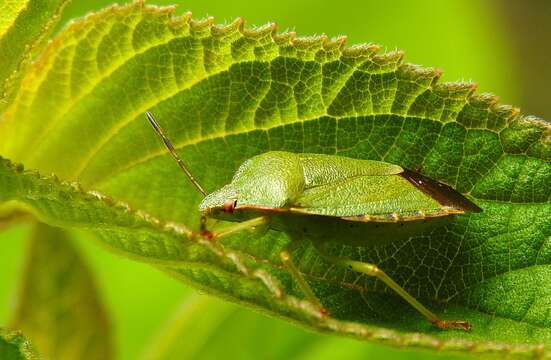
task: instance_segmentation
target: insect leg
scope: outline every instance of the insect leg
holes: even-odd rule
[[[267,225],[269,222],[269,218],[265,216],[262,216],[255,218],[238,223],[237,223],[222,230],[214,233],[215,238],[219,238],[227,236],[246,230],[250,229],[254,229],[261,226]]]
[[[262,216],[244,221],[227,227],[220,231],[216,232],[212,232],[206,229],[206,217],[202,215],[201,220],[201,229],[198,235],[207,240],[213,240],[228,236],[243,231],[265,226],[269,223],[269,218],[265,216]]]
[[[329,262],[360,273],[375,277],[383,282],[398,294],[425,317],[429,321],[441,329],[453,329],[470,330],[471,326],[467,321],[461,320],[443,320],[429,310],[412,296],[384,272],[375,265],[358,261],[354,261],[349,259],[328,255],[321,246],[317,246],[317,248],[323,258]]]
[[[298,284],[306,299],[319,308],[322,315],[327,315],[329,314],[327,310],[321,303],[314,293],[312,289],[306,281],[303,276],[295,265],[293,261],[290,253],[286,250],[280,252],[280,258],[284,266]]]

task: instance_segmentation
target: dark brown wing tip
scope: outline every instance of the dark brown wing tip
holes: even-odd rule
[[[432,179],[405,168],[403,172],[399,174],[426,194],[430,196],[444,206],[468,212],[479,213],[483,211],[481,208],[450,186]]]

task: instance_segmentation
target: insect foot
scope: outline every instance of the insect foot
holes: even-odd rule
[[[198,235],[205,240],[210,241],[211,241],[215,238],[215,234],[207,229],[207,217],[203,215],[201,215],[200,220],[200,230]]]
[[[328,309],[324,307],[321,307],[320,310],[320,316],[321,314],[324,318],[325,317],[330,315],[330,313]]]
[[[212,241],[215,237],[214,233],[208,230],[201,230],[199,233],[199,234],[203,239],[208,241]]]
[[[469,331],[473,328],[472,327],[469,322],[462,320],[453,320],[447,321],[437,319],[439,320],[432,321],[432,323],[442,330],[448,330],[455,329],[460,330]]]

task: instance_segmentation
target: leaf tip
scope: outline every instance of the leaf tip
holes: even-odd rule
[[[189,13],[190,15],[190,19],[189,23],[191,31],[199,33],[203,31],[208,31],[211,29],[214,22],[214,17],[210,16],[207,17],[202,19],[196,20],[192,18],[191,17],[191,13]]]
[[[342,55],[345,57],[370,57],[374,55],[381,50],[381,46],[376,44],[372,44],[368,43],[369,44],[362,44],[354,45],[347,47],[342,50]]]
[[[296,32],[292,31],[288,31],[281,33],[277,33],[273,35],[273,39],[276,44],[280,45],[287,44],[291,44],[296,37]]]
[[[273,38],[274,29],[278,27],[273,21],[264,25],[250,28],[248,28],[243,24],[241,28],[241,32],[244,37],[255,40],[265,38],[266,36],[270,36]]]
[[[340,50],[346,45],[348,41],[348,37],[344,35],[342,35],[330,39],[325,45],[326,48],[336,48]]]
[[[237,17],[233,22],[239,30],[240,31],[242,31],[243,30],[245,25],[245,21],[243,17]]]
[[[321,49],[328,40],[327,35],[323,34],[322,35],[306,36],[295,37],[291,42],[291,45],[299,50],[305,51],[313,54]]]

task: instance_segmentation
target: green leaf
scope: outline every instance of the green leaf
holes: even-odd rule
[[[10,88],[15,86],[18,71],[22,69],[31,58],[39,49],[58,20],[63,9],[70,0],[1,0],[0,5],[0,47],[0,54],[2,54],[2,65],[0,69],[0,99],[6,97]]]
[[[31,338],[41,354],[50,359],[112,359],[112,350],[110,325],[96,290],[92,275],[67,236],[62,230],[38,223],[31,239],[28,258],[14,321],[15,327],[22,329]]]
[[[21,88],[0,124],[0,155],[81,185],[92,193],[20,170],[4,161],[0,170],[0,199],[10,206],[29,209],[44,222],[58,226],[85,228],[97,234],[108,246],[129,256],[152,263],[199,288],[317,329],[397,345],[481,352],[541,353],[540,344],[551,344],[549,309],[551,293],[544,284],[551,282],[551,205],[551,125],[543,120],[522,116],[512,107],[500,105],[492,94],[475,95],[472,83],[438,83],[439,71],[402,63],[402,52],[378,53],[378,45],[344,46],[344,38],[328,40],[325,36],[298,38],[292,33],[277,34],[273,25],[244,30],[242,19],[226,25],[213,25],[212,20],[194,21],[189,16],[171,18],[171,8],[160,9],[136,4],[112,7],[73,24],[55,38],[24,77]],[[142,115],[148,109],[155,114],[198,179],[210,192],[228,182],[239,164],[247,158],[269,150],[324,153],[391,162],[410,168],[421,168],[424,174],[449,184],[470,197],[485,210],[482,214],[460,217],[440,231],[377,249],[342,247],[342,253],[376,263],[416,297],[447,319],[462,318],[474,324],[471,333],[437,331],[379,282],[329,267],[307,243],[293,254],[300,269],[332,314],[331,319],[321,320],[286,273],[279,263],[279,252],[290,243],[287,235],[270,231],[266,235],[238,234],[218,244],[192,240],[189,228],[197,229],[199,196],[171,160]]]
[[[22,335],[19,331],[8,330],[0,328],[0,359],[7,360],[37,360],[41,357],[37,354],[29,340]]]

